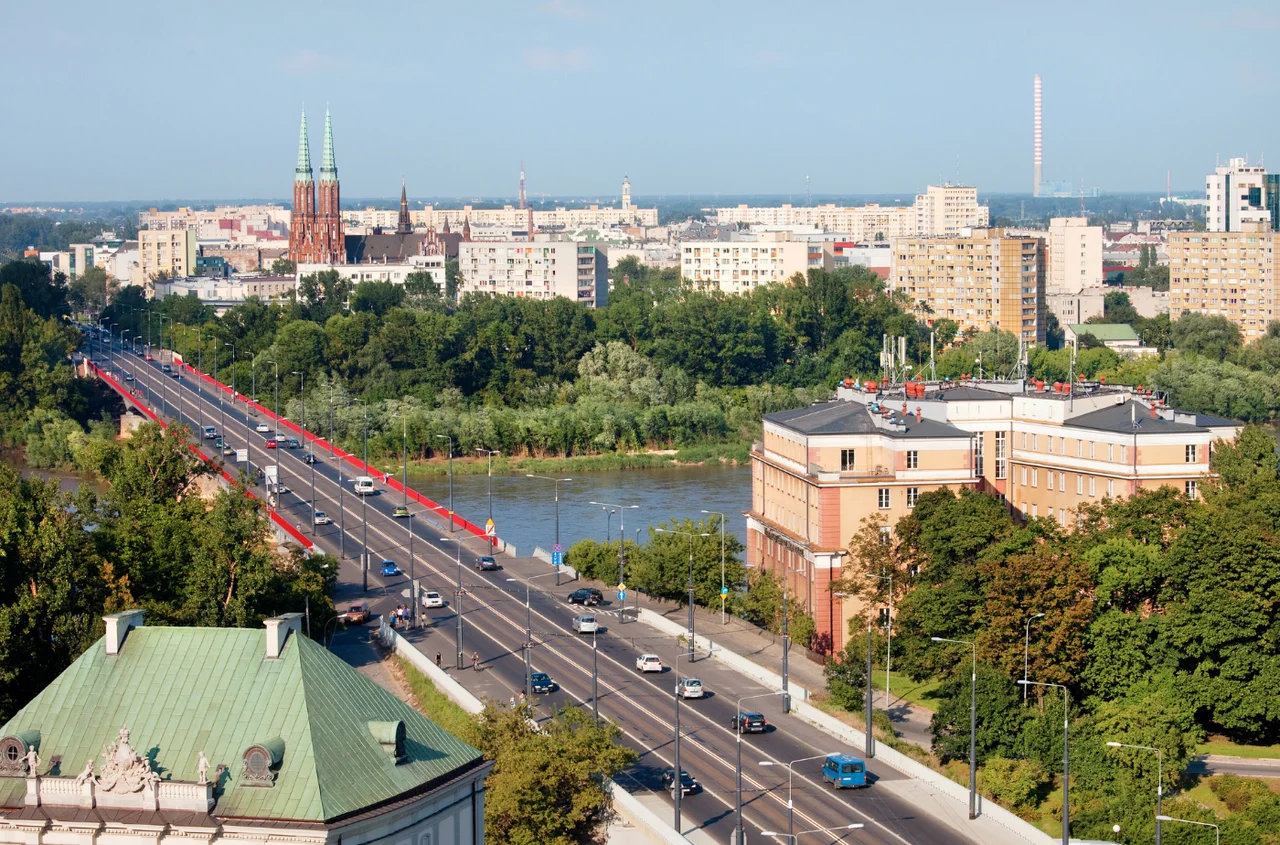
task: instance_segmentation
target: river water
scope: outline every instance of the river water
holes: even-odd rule
[[[639,506],[624,512],[627,535],[634,540],[636,529],[665,523],[670,519],[705,519],[702,509],[725,513],[728,533],[745,542],[746,524],[742,511],[749,509],[752,500],[749,467],[672,467],[566,474],[573,480],[560,483],[559,521],[561,543],[566,552],[574,542],[588,537],[605,541],[607,515],[599,505],[590,505],[590,501]],[[521,555],[530,555],[536,545],[550,552],[555,536],[555,485],[551,482],[514,475],[493,474],[493,516],[498,536],[516,547]],[[487,475],[454,475],[454,511],[481,526],[488,516]],[[447,507],[449,487],[448,476],[410,477],[410,487]],[[619,530],[619,515],[614,514],[608,527],[615,541]],[[642,542],[648,531],[641,531]]]

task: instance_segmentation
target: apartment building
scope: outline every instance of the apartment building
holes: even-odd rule
[[[1241,230],[1203,233],[1176,232],[1169,235],[1170,269],[1169,313],[1173,321],[1190,312],[1225,317],[1239,326],[1244,340],[1249,342],[1265,335],[1268,323],[1280,317],[1277,311],[1277,280],[1275,258],[1280,238],[1271,231],[1268,222],[1241,223]]]
[[[144,229],[139,232],[139,261],[143,278],[149,279],[162,270],[170,278],[183,278],[196,274],[197,232],[193,229],[166,229],[158,230]]]
[[[920,238],[895,239],[889,289],[902,291],[929,322],[943,318],[955,321],[966,334],[994,328],[1015,334],[1028,343],[1043,343],[1045,338],[1045,266],[1044,243],[1040,238],[1010,235],[998,229],[975,229],[968,237]]]
[[[817,634],[838,651],[846,643],[848,620],[863,609],[861,600],[834,596],[828,585],[842,577],[849,543],[867,515],[882,515],[888,541],[898,520],[912,509],[919,496],[933,490],[972,487],[1002,500],[1018,518],[1051,518],[1064,526],[1072,525],[1082,504],[1129,496],[1140,490],[1169,486],[1189,496],[1198,496],[1215,440],[1235,438],[1242,426],[1233,421],[1166,408],[1160,398],[1131,388],[1093,384],[1068,386],[1021,382],[915,383],[865,390],[847,381],[831,402],[764,416],[762,439],[752,446],[752,506],[747,515],[747,562],[785,578],[790,593],[815,618]]]
[[[931,237],[960,235],[966,229],[989,226],[989,208],[978,205],[976,187],[945,184],[940,186],[928,185],[925,193],[917,196],[914,205],[918,215],[917,235]]]
[[[888,241],[894,238],[912,236],[953,235],[967,228],[989,225],[989,208],[977,204],[977,188],[947,184],[939,186],[928,186],[925,193],[917,195],[912,206],[881,206],[876,204],[848,208],[831,204],[797,207],[789,204],[773,207],[753,207],[745,205],[716,208],[717,223],[725,224],[780,226],[815,226],[826,232],[838,232],[855,241]]]
[[[1087,288],[1100,288],[1103,283],[1103,232],[1101,226],[1089,226],[1086,217],[1052,218],[1048,232],[1047,256],[1048,262],[1047,284],[1051,287],[1077,291]]]
[[[594,307],[606,305],[608,288],[608,259],[606,247],[598,243],[533,241],[502,242],[464,242],[459,245],[459,294],[476,293],[545,299],[563,297]]]
[[[834,269],[834,260],[828,244],[786,240],[759,240],[755,241],[681,241],[678,248],[682,278],[702,288],[717,288],[726,293],[748,293],[758,287],[774,283],[785,283],[797,274],[804,275],[811,268]]]
[[[291,210],[275,203],[266,205],[220,206],[211,209],[196,209],[181,207],[175,210],[163,211],[153,208],[139,213],[139,228],[166,231],[189,229],[196,230],[200,239],[233,238],[258,234],[277,237],[287,234],[291,221]]]
[[[1215,172],[1206,177],[1206,226],[1209,232],[1239,232],[1252,223],[1263,223],[1272,231],[1280,229],[1280,175],[1269,175],[1263,165],[1250,165],[1245,158],[1230,158],[1227,164],[1216,167]]]
[[[322,272],[334,271],[354,285],[367,281],[380,282],[402,285],[411,273],[428,272],[436,286],[443,292],[446,282],[446,257],[440,253],[423,255],[412,255],[403,260],[392,263],[297,264],[295,278],[300,281],[304,276]]]

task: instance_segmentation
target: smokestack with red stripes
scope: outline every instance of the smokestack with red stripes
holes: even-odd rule
[[[1035,74],[1034,79],[1034,139],[1033,196],[1038,198],[1042,177],[1042,84],[1040,74]]]

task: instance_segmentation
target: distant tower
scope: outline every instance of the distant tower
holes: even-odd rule
[[[533,211],[532,207],[527,207],[527,240],[531,243],[534,239],[534,230]]]
[[[462,232],[462,238],[463,242],[471,242],[471,233],[469,223],[469,214],[464,217],[464,224]]]
[[[297,159],[293,189],[293,201],[290,228],[289,257],[297,263],[311,263],[314,257],[314,227],[316,202],[312,167],[309,155],[309,145],[305,109],[302,114]]]
[[[402,191],[400,202],[398,218],[396,230],[396,234],[405,235],[413,233],[408,209],[405,182],[402,177]]]
[[[1034,135],[1033,196],[1039,197],[1040,185],[1042,181],[1042,160],[1043,156],[1042,139],[1042,83],[1040,75],[1036,74],[1034,78]]]
[[[315,252],[318,263],[345,264],[344,226],[340,209],[340,190],[334,150],[330,115],[326,108],[322,161],[315,220]]]
[[[631,188],[628,177],[624,175],[624,180],[622,184],[621,203],[621,207],[623,210],[627,210],[631,209]]]
[[[526,198],[526,184],[524,164],[522,159],[520,167],[519,194],[518,200],[520,209],[525,209],[527,205]]]

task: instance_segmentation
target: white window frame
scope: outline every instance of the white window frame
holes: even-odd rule
[[[881,510],[888,510],[891,506],[891,488],[883,487],[878,489],[878,508]]]
[[[1095,484],[1096,480],[1094,476],[1090,476],[1088,480],[1088,494],[1091,498],[1096,496],[1095,489]]]
[[[919,487],[910,487],[906,489],[906,501],[908,509],[913,509],[919,497]]]
[[[906,454],[906,469],[911,470],[918,469],[919,465],[919,455],[917,450],[908,450]]]

